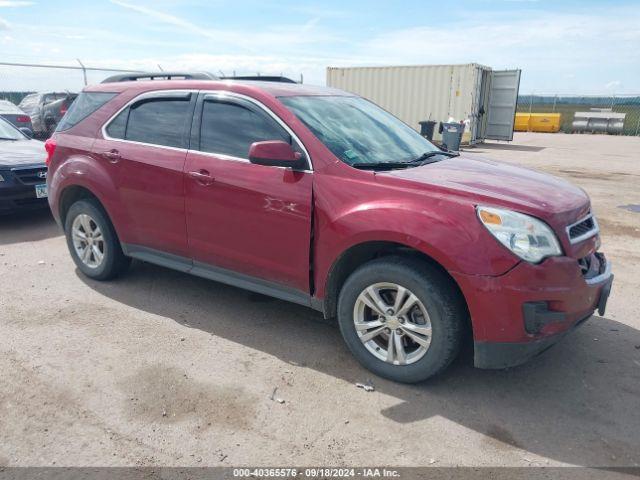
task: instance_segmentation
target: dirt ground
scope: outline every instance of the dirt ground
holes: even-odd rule
[[[542,170],[570,179],[589,193],[602,228],[603,249],[613,261],[616,278],[606,318],[596,316],[557,346],[524,366],[506,371],[474,370],[465,355],[441,378],[416,386],[399,385],[377,378],[359,366],[345,348],[336,327],[308,309],[136,261],[128,275],[114,282],[100,283],[85,279],[74,267],[59,229],[47,213],[0,218],[0,466],[191,465],[195,466],[266,465],[519,466],[540,465],[638,466],[640,459],[640,213],[620,207],[640,204],[640,138],[552,134],[518,134],[513,143],[491,143],[467,150],[469,155],[484,156]],[[372,393],[355,387],[355,383],[370,381],[376,388]]]

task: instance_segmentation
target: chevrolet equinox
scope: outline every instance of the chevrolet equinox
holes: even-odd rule
[[[504,368],[518,365],[549,347],[598,310],[603,315],[613,278],[610,264],[599,250],[599,229],[586,192],[563,180],[523,168],[440,150],[410,127],[367,100],[339,90],[275,82],[184,79],[112,82],[84,88],[46,144],[50,208],[65,232],[70,254],[82,274],[103,281],[123,273],[134,258],[311,307],[336,320],[349,350],[367,369],[398,382],[419,382],[444,370],[456,356],[466,333],[473,337],[475,366],[483,368]]]

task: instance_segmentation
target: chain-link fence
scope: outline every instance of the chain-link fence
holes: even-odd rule
[[[99,83],[106,78],[118,72],[130,72],[136,70],[130,70],[114,68],[104,68],[86,67],[82,64],[70,65],[51,65],[23,64],[0,62],[0,99],[5,99],[17,104],[29,93],[38,92],[69,92],[76,93],[80,91],[87,85]]]
[[[560,130],[566,133],[573,133],[580,130],[574,123],[576,112],[606,112],[610,111],[624,115],[623,126],[619,134],[640,136],[640,95],[595,95],[591,96],[563,95],[520,95],[518,99],[517,112],[528,113],[561,113]]]
[[[15,104],[19,104],[22,99],[30,93],[67,92],[76,93],[80,91],[87,85],[98,84],[108,77],[118,73],[154,72],[161,74],[163,70],[180,71],[208,71],[208,68],[175,68],[171,66],[149,65],[139,63],[136,69],[114,68],[106,68],[86,66],[78,60],[76,64],[58,65],[0,62],[0,99],[8,100]],[[285,76],[282,72],[263,72],[239,70],[234,70],[227,72],[217,71],[213,73],[225,78],[250,76],[255,77],[262,76],[272,78]],[[303,80],[302,73],[290,78],[302,84]]]

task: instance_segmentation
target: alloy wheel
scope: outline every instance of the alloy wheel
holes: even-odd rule
[[[87,214],[80,214],[74,219],[71,231],[73,246],[78,257],[85,266],[92,268],[98,268],[103,262],[105,251],[105,244],[103,235],[100,228],[92,217]]]
[[[427,352],[431,344],[432,332],[431,322],[426,308],[416,295],[403,286],[393,283],[376,283],[365,288],[356,299],[353,315],[355,329],[360,340],[371,354],[383,361],[396,365],[408,365],[421,359]]]

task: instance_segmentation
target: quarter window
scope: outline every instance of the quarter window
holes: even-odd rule
[[[118,94],[114,93],[99,92],[81,92],[73,102],[64,116],[57,126],[56,131],[63,131],[71,128],[90,115]]]
[[[203,107],[200,137],[200,151],[223,154],[244,159],[248,158],[249,149],[252,143],[260,141],[275,140],[282,140],[288,143],[292,142],[290,135],[272,120],[266,116],[240,104],[223,101],[214,101],[206,100]]]

